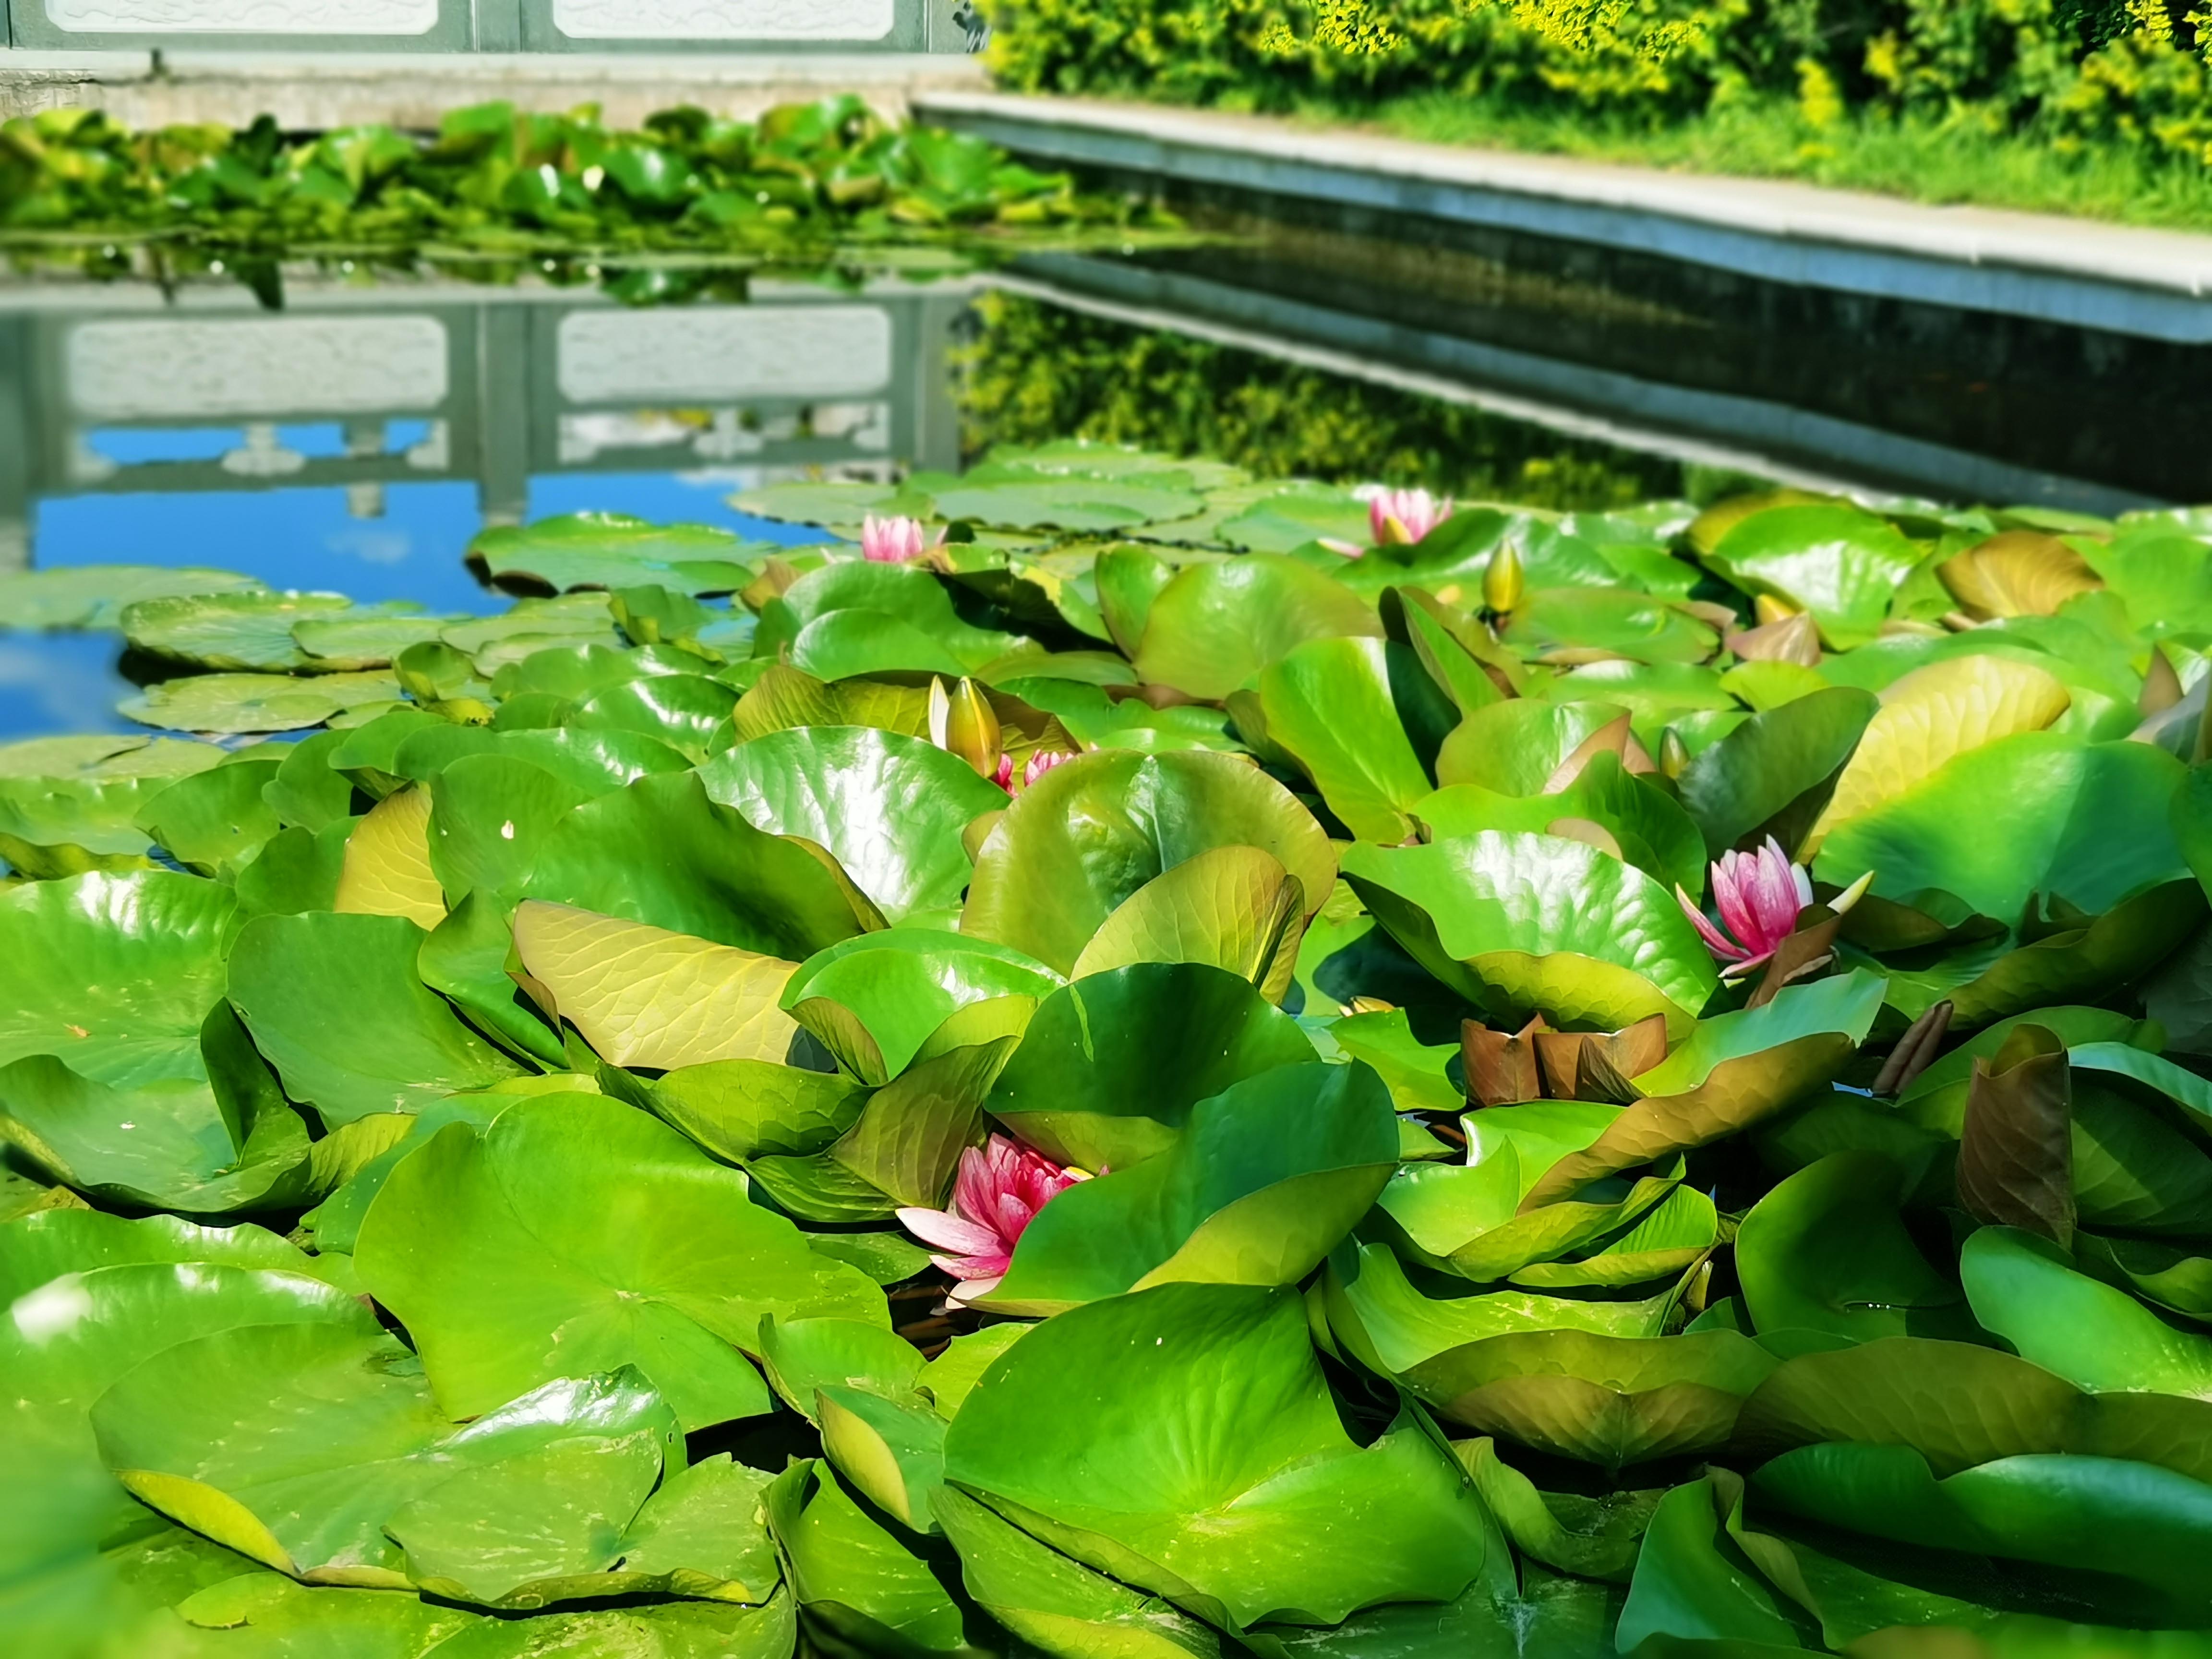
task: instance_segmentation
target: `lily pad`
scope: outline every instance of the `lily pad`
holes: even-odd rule
[[[1248,980],[1200,964],[1139,964],[1091,976],[1054,993],[1039,1006],[986,1103],[993,1117],[1065,1164],[1124,1169],[1169,1147],[1193,1107],[1249,1078],[1315,1059],[1314,1046],[1295,1021],[1268,1003]],[[1124,1034],[1121,1042],[1101,1045],[1093,1033],[1109,1030]]]
[[[264,586],[254,578],[208,568],[129,565],[88,565],[14,573],[0,580],[0,627],[27,629],[110,629],[118,627],[123,609],[141,600],[258,590]]]
[[[1376,1601],[1451,1599],[1482,1571],[1488,1527],[1480,1504],[1453,1464],[1409,1417],[1364,1449],[1346,1437],[1310,1342],[1297,1293],[1289,1290],[1186,1283],[1094,1303],[1057,1316],[1008,1351],[963,1406],[945,1437],[945,1476],[1066,1554],[1139,1588],[1154,1589],[1240,1629],[1272,1614],[1330,1624]]]
[[[634,1371],[605,1379],[556,1381],[457,1431],[441,1416],[419,1372],[410,1375],[404,1349],[390,1337],[326,1323],[242,1326],[177,1345],[143,1364],[102,1396],[92,1416],[103,1457],[140,1499],[268,1565],[308,1582],[401,1589],[410,1582],[402,1551],[382,1529],[411,1499],[504,1463],[513,1479],[476,1481],[487,1533],[529,1526],[545,1495],[530,1478],[534,1455],[561,1442],[586,1439],[613,1451],[629,1442],[656,1459],[681,1446],[667,1407]],[[291,1409],[264,1411],[261,1401],[272,1395]]]
[[[500,526],[483,530],[471,542],[466,556],[487,580],[511,587],[563,590],[653,583],[694,595],[730,592],[752,580],[755,560],[769,550],[765,544],[746,543],[729,531],[702,525],[660,526],[620,513],[585,513],[544,520],[526,526]]]
[[[444,1000],[422,985],[415,966],[426,935],[405,917],[318,914],[258,917],[242,930],[229,963],[229,996],[293,1098],[313,1104],[327,1124],[341,1124],[373,1113],[415,1110],[449,1093],[488,1086],[521,1068],[464,1025]]]
[[[199,1048],[202,1024],[223,994],[225,956],[237,927],[235,899],[220,884],[166,872],[147,871],[122,876],[92,872],[63,880],[31,884],[0,894],[0,1061],[52,1054],[83,1078],[126,1090],[165,1079],[199,1079],[206,1075]]]
[[[1545,835],[1486,832],[1410,848],[1354,847],[1344,858],[1345,876],[1376,917],[1425,968],[1461,994],[1501,1014],[1544,1010],[1556,1019],[1618,1029],[1655,1012],[1667,1015],[1670,1026],[1686,1030],[1718,984],[1712,960],[1675,899],[1643,872],[1579,842]]]
[[[1836,650],[1864,644],[1876,634],[1897,589],[1920,562],[1924,551],[1886,520],[1859,508],[1843,505],[1783,505],[1754,513],[1727,531],[1703,556],[1709,568],[1752,592],[1770,595],[1815,617],[1826,643]]]
[[[920,912],[940,912],[957,906],[971,872],[961,835],[975,818],[1005,807],[1006,794],[963,761],[919,738],[866,726],[800,726],[766,734],[723,752],[700,770],[708,796],[769,834],[805,838],[828,849],[884,915],[895,923]]]
[[[120,736],[48,738],[0,745],[0,854],[20,873],[41,880],[96,869],[146,868],[149,834],[137,825],[138,816],[152,800],[176,782],[220,763],[222,751],[208,744]]]
[[[562,1094],[526,1099],[507,1109],[481,1135],[460,1123],[443,1129],[392,1170],[362,1224],[356,1255],[365,1285],[408,1326],[442,1407],[468,1416],[556,1376],[635,1364],[653,1380],[687,1430],[767,1411],[767,1389],[738,1349],[755,1350],[763,1315],[887,1319],[882,1291],[860,1271],[816,1255],[790,1223],[750,1202],[744,1179],[650,1116],[603,1097]],[[477,1264],[467,1277],[453,1276],[444,1265],[460,1259]]]
[[[850,1073],[872,1087],[889,1082],[918,1056],[945,1046],[938,1033],[955,1014],[988,1003],[1015,998],[1030,1006],[1060,988],[1061,978],[1017,951],[953,933],[913,928],[896,928],[857,937],[816,955],[795,971],[782,994],[782,1006],[811,1030]],[[1016,1013],[1011,1028],[1017,1032],[1027,1019]]]
[[[1358,1063],[1333,1066],[1316,1062],[1272,1069],[1193,1106],[1175,1144],[1137,1166],[1079,1184],[1053,1199],[1024,1232],[1006,1275],[976,1304],[990,1310],[1039,1315],[1155,1285],[1186,1281],[1259,1285],[1296,1284],[1373,1204],[1395,1164],[1399,1134],[1388,1093],[1372,1070]]]
[[[2166,812],[2185,770],[2173,757],[2144,744],[2094,744],[2057,733],[2032,732],[2005,738],[1963,753],[1928,780],[1838,827],[1823,843],[1814,873],[1839,887],[1874,871],[1875,891],[1903,900],[1929,888],[1954,895],[1978,913],[2010,921],[2021,918],[2032,896],[2066,902],[2084,916],[2099,916],[2139,890],[2188,873]],[[2002,836],[1981,833],[1981,820],[2000,801],[2005,816]]]
[[[827,854],[810,851],[803,842],[757,830],[734,811],[711,801],[696,775],[650,775],[576,808],[557,822],[543,840],[526,886],[526,896],[795,962],[878,923],[871,905]],[[640,846],[655,849],[650,862],[635,862],[629,854]]]
[[[318,726],[342,716],[400,702],[402,692],[396,679],[384,672],[328,673],[307,678],[274,673],[209,673],[163,681],[118,705],[119,714],[141,724],[164,729],[221,734],[280,732]]]
[[[781,1060],[799,1029],[778,1005],[795,963],[692,936],[533,899],[517,908],[514,932],[514,951],[536,988],[602,1058],[618,1065],[676,1069],[720,1060]]]
[[[1632,1462],[1717,1450],[1730,1440],[1743,1401],[1780,1363],[1758,1344],[1733,1332],[1712,1331],[1661,1338],[1618,1337],[1576,1329],[1502,1334],[1447,1351],[1419,1364],[1405,1374],[1407,1386],[1449,1419],[1488,1433],[1507,1436],[1536,1449],[1617,1468]]]
[[[1320,826],[1285,789],[1245,761],[1224,755],[1103,752],[1080,757],[1046,773],[1019,795],[985,841],[977,856],[961,931],[1019,949],[1065,974],[1113,911],[1146,882],[1201,852],[1220,846],[1252,846],[1271,854],[1299,881],[1307,915],[1318,908],[1334,883],[1334,856]]]
[[[215,671],[305,672],[340,672],[376,665],[336,660],[324,664],[296,641],[292,630],[299,623],[331,619],[383,621],[418,612],[418,606],[398,602],[358,607],[343,594],[247,590],[143,599],[123,609],[119,623],[127,642],[137,650]]]
[[[1309,640],[1348,636],[1380,638],[1384,631],[1378,616],[1365,602],[1317,570],[1291,558],[1255,553],[1227,562],[1194,564],[1180,571],[1152,601],[1134,665],[1145,682],[1168,685],[1200,700],[1218,701],[1252,682],[1259,673]]]

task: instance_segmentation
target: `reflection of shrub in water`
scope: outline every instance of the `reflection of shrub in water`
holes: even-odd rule
[[[1494,499],[1563,509],[1613,508],[1650,496],[1683,495],[1692,485],[1681,465],[1571,439],[1470,407],[1349,380],[1243,350],[1066,312],[1024,297],[991,293],[977,302],[982,326],[959,354],[963,447],[972,458],[996,444],[1035,444],[1072,436],[1225,459],[1262,477],[1302,476],[1345,483],[1384,478],[1468,499]]]

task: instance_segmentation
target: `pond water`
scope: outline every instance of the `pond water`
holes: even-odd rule
[[[287,271],[280,310],[242,284],[0,278],[0,570],[113,562],[220,567],[287,586],[482,612],[508,602],[471,575],[462,555],[481,528],[591,508],[725,526],[761,541],[815,541],[817,532],[739,514],[728,499],[761,483],[813,476],[889,477],[916,466],[954,470],[994,445],[1081,434],[1232,459],[1256,472],[1421,483],[1460,495],[1582,509],[1679,495],[1706,499],[1747,478],[2103,512],[2212,495],[2202,442],[2212,390],[2204,350],[1768,289],[1682,267],[1504,237],[1394,243],[1368,226],[1196,203],[1194,216],[1231,241],[1140,258],[1034,257],[1003,271],[920,282],[757,282],[741,297],[639,307],[590,289]],[[112,709],[135,678],[112,635],[0,633],[0,738],[129,727]]]

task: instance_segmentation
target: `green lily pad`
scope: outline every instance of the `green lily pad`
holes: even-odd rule
[[[1306,641],[1345,636],[1382,637],[1384,629],[1370,605],[1319,571],[1292,559],[1261,552],[1224,562],[1190,565],[1176,574],[1152,602],[1134,665],[1144,682],[1172,686],[1194,698],[1215,702],[1226,697]]]
[[[2138,890],[2189,874],[2166,811],[2185,773],[2173,757],[2142,743],[2093,744],[2057,733],[2032,732],[1963,753],[1925,781],[1837,829],[1824,842],[1814,871],[1820,879],[1844,886],[1871,870],[1876,892],[1901,899],[1929,888],[1953,894],[1978,913],[2010,921],[2019,919],[2033,896],[2065,902],[2087,916],[2099,916]],[[2002,804],[2003,835],[1983,834],[1978,826]]]
[[[1615,586],[1531,586],[1502,629],[1503,641],[1516,652],[1530,658],[1563,652],[1601,652],[1645,664],[1692,664],[1705,662],[1719,645],[1718,636],[1710,626],[1657,598]]]
[[[1490,831],[1545,834],[1565,820],[1597,825],[1611,837],[1624,860],[1650,875],[1669,891],[1677,884],[1696,891],[1705,880],[1706,848],[1698,826],[1670,795],[1626,770],[1617,756],[1600,752],[1567,788],[1550,795],[1513,796],[1466,782],[1434,792],[1413,804],[1413,812],[1436,842]]]
[[[768,1410],[766,1388],[738,1349],[755,1349],[762,1316],[886,1318],[882,1291],[860,1272],[811,1252],[795,1227],[749,1201],[744,1180],[653,1118],[605,1097],[569,1094],[526,1099],[504,1111],[481,1135],[458,1123],[443,1129],[392,1170],[362,1224],[356,1255],[364,1282],[410,1328],[441,1405],[468,1415],[556,1376],[635,1364],[659,1389],[688,1430]],[[464,1279],[444,1266],[464,1259],[477,1265]]]
[[[1711,1331],[1660,1338],[1618,1337],[1572,1329],[1502,1334],[1449,1350],[1407,1370],[1407,1385],[1448,1419],[1487,1433],[1506,1436],[1541,1451],[1618,1468],[1629,1463],[1716,1450],[1730,1440],[1742,1402],[1780,1363],[1755,1342],[1731,1331]]]
[[[1834,1079],[1865,1038],[1881,1007],[1887,981],[1861,971],[1786,988],[1764,1006],[1705,1020],[1661,1065],[1631,1079],[1644,1097],[1626,1109],[1587,1148],[1569,1153],[1551,1166],[1523,1200],[1524,1210],[1558,1201],[1590,1182],[1714,1141],[1759,1121]]]
[[[2041,1238],[2013,1228],[1984,1228],[1967,1240],[1961,1251],[1960,1275],[1977,1319],[2026,1358],[2086,1389],[2104,1393],[2141,1389],[2212,1400],[2212,1335],[2181,1328],[2141,1304],[2131,1294],[2075,1272],[2066,1253]]]
[[[122,610],[137,601],[262,589],[263,584],[252,578],[213,568],[128,565],[90,565],[14,573],[0,580],[0,627],[26,629],[110,629],[118,627]]]
[[[158,1079],[124,1091],[80,1076],[52,1055],[33,1055],[0,1069],[0,1139],[59,1182],[109,1200],[198,1213],[282,1206],[302,1195],[309,1182],[307,1129],[272,1087],[240,1113],[228,1108],[209,1082],[183,1078]]]
[[[527,993],[548,1016],[569,1024],[600,1058],[622,1066],[685,1067],[723,1060],[778,1060],[787,1054],[797,1029],[778,1004],[795,964],[776,957],[568,906],[530,900],[516,908],[513,931],[514,954],[528,976]]]
[[[341,1124],[373,1113],[415,1110],[449,1093],[486,1087],[520,1071],[516,1064],[469,1029],[419,978],[416,964],[426,936],[421,928],[402,917],[318,913],[259,917],[242,929],[229,963],[229,996],[294,1098],[313,1104],[328,1124]]]
[[[781,1001],[862,1083],[879,1086],[902,1072],[926,1048],[937,1048],[933,1037],[957,1012],[984,1003],[1016,997],[1031,1005],[1060,988],[1060,977],[1015,950],[957,934],[916,928],[896,928],[856,937],[817,954],[791,975]]]
[[[971,520],[994,527],[1021,530],[1050,528],[1075,532],[1120,531],[1194,516],[1205,507],[1204,500],[1188,489],[1189,474],[1170,472],[1117,477],[1042,475],[1025,466],[986,464],[966,471],[955,486],[929,488],[932,504],[938,515],[952,520]]]
[[[240,672],[339,672],[375,665],[333,660],[325,665],[294,638],[293,629],[299,623],[334,619],[381,622],[419,613],[420,606],[398,602],[358,607],[343,594],[246,590],[143,599],[125,608],[119,622],[127,642],[135,649],[210,670]]]
[[[121,876],[96,872],[0,891],[0,1063],[33,1054],[53,1054],[80,1076],[117,1088],[131,1088],[165,1079],[204,1078],[200,1051],[201,1026],[224,992],[224,958],[236,928],[236,902],[228,890],[211,881],[149,870]]]
[[[1407,1417],[1363,1450],[1346,1435],[1310,1344],[1296,1291],[1182,1283],[1097,1302],[1057,1316],[1010,1349],[964,1403],[945,1441],[946,1478],[1074,1559],[1243,1628],[1271,1615],[1332,1624],[1358,1607],[1389,1600],[1449,1601],[1482,1571],[1488,1526],[1479,1501],[1433,1441]]]
[[[1786,1454],[1757,1471],[1751,1484],[1761,1498],[1787,1512],[1927,1549],[1961,1549],[2070,1569],[2090,1569],[2130,1582],[2137,1589],[2129,1603],[2160,1621],[2197,1623],[2212,1615],[2212,1599],[2198,1568],[2205,1537],[2212,1536],[2212,1486],[2165,1468],[2112,1457],[2033,1454],[1999,1458],[1939,1479],[1922,1455],[1908,1447],[1814,1446]]]
[[[543,838],[526,888],[526,896],[795,962],[878,923],[871,904],[828,856],[810,852],[802,842],[757,830],[736,811],[711,800],[696,775],[648,775],[570,811]],[[634,861],[631,848],[654,848],[650,864]]]
[[[148,803],[180,780],[221,763],[222,752],[211,745],[176,740],[118,736],[35,738],[0,747],[0,853],[18,873],[38,879],[57,878],[91,869],[147,868],[148,835],[136,822]]]
[[[1293,648],[1261,673],[1260,693],[1270,743],[1291,752],[1312,778],[1332,811],[1361,838],[1393,843],[1403,838],[1411,829],[1410,809],[1431,793],[1430,780],[1407,738],[1392,699],[1393,678],[1413,668],[1411,661],[1394,667],[1390,652],[1410,653],[1381,640],[1356,637],[1311,640]]]
[[[985,1310],[1037,1315],[1156,1285],[1185,1281],[1260,1285],[1294,1284],[1304,1277],[1371,1206],[1395,1164],[1399,1133],[1386,1088],[1364,1065],[1328,1066],[1316,1061],[1273,1068],[1193,1106],[1176,1143],[1136,1166],[1084,1182],[1054,1197],[1021,1235],[1010,1269],[993,1291],[973,1300]]]
[[[729,531],[702,525],[659,526],[621,513],[583,513],[537,521],[526,526],[492,526],[471,540],[465,556],[486,580],[512,587],[518,585],[562,591],[586,587],[611,588],[650,582],[692,595],[728,593],[753,580],[753,561],[768,550],[763,544],[746,543]]]
[[[667,744],[695,763],[705,760],[712,738],[728,719],[738,699],[737,690],[702,674],[669,674],[639,677],[602,690],[577,701],[563,719],[566,725],[588,730],[633,732]]]
[[[1040,1005],[986,1103],[991,1115],[1060,1162],[1091,1170],[1127,1168],[1170,1146],[1193,1107],[1249,1078],[1315,1059],[1313,1044],[1293,1019],[1269,1004],[1248,980],[1199,964],[1139,964],[1091,976],[1054,993]],[[1102,1045],[1092,1034],[1102,1030],[1122,1033],[1122,1041]]]
[[[276,673],[208,673],[164,681],[118,704],[118,713],[138,723],[163,729],[222,734],[279,732],[309,727],[386,704],[398,704],[402,694],[398,681],[387,672],[328,673],[306,678]]]
[[[1581,842],[1541,835],[1487,832],[1407,848],[1357,845],[1344,856],[1345,876],[1369,908],[1414,958],[1449,988],[1500,1014],[1542,1009],[1558,1020],[1618,1029],[1653,1013],[1665,1013],[1672,1027],[1686,1030],[1718,985],[1713,961],[1674,897],[1643,872]]]
[[[1285,789],[1248,763],[1229,756],[1191,752],[1143,756],[1121,751],[1085,755],[1047,772],[1018,796],[978,853],[961,931],[1012,946],[1066,974],[1112,912],[1148,881],[1201,852],[1221,846],[1255,846],[1275,857],[1299,883],[1308,915],[1325,900],[1334,881],[1334,856],[1320,826]]]
[[[1754,844],[1772,834],[1789,850],[1796,849],[1827,806],[1836,784],[1879,706],[1871,696],[1851,688],[1838,687],[1809,694],[1753,716],[1692,759],[1680,779],[1680,802],[1703,832],[1712,854]]]
[[[793,1462],[769,1489],[766,1503],[771,1527],[782,1552],[787,1580],[811,1619],[863,1651],[921,1654],[969,1652],[965,1621],[954,1594],[959,1568],[945,1551],[930,1550],[909,1532],[896,1531],[858,1502],[826,1462],[810,1459]]]
[[[965,1589],[992,1617],[1041,1651],[1074,1658],[1110,1653],[1136,1659],[1219,1659],[1221,1637],[1158,1596],[1141,1594],[1048,1547],[955,1487],[937,1493],[932,1509],[939,1524],[959,1552]]]
[[[918,912],[940,912],[957,905],[971,871],[961,834],[977,817],[1006,806],[1006,794],[963,761],[921,739],[866,726],[800,726],[769,733],[726,750],[700,769],[708,795],[768,833],[803,837],[827,848],[885,916],[896,923]]]
[[[1736,1242],[1736,1262],[1746,1302],[1761,1334],[1814,1332],[1850,1343],[1905,1335],[1959,1341],[1978,1340],[1982,1334],[1954,1278],[1928,1261],[1899,1215],[1906,1185],[1903,1170],[1876,1152],[1835,1152],[1779,1183],[1744,1218]]]
[[[1473,708],[1444,742],[1437,758],[1437,780],[1445,787],[1474,785],[1496,793],[1518,798],[1544,795],[1561,767],[1599,732],[1626,717],[1626,710],[1594,700],[1557,703],[1529,698],[1515,698]]]
[[[252,859],[282,827],[277,813],[265,801],[264,792],[282,769],[283,753],[264,753],[258,748],[179,780],[150,798],[137,817],[141,830],[177,860],[205,875],[229,873]]]
[[[264,1563],[305,1581],[398,1589],[410,1583],[403,1553],[382,1529],[411,1499],[507,1463],[511,1479],[473,1481],[485,1535],[541,1522],[545,1495],[531,1467],[549,1446],[581,1439],[611,1450],[639,1436],[653,1458],[681,1448],[670,1410],[634,1370],[606,1378],[556,1380],[457,1431],[436,1410],[422,1377],[391,1337],[329,1323],[240,1326],[177,1345],[143,1364],[101,1396],[91,1416],[103,1458],[141,1500]]]
[[[1709,568],[1749,592],[1771,595],[1815,616],[1825,641],[1835,650],[1864,644],[1875,635],[1898,588],[1921,561],[1924,551],[1886,520],[1853,506],[1780,505],[1753,514],[1729,529],[1703,556]]]
[[[975,671],[1016,647],[1021,636],[973,625],[962,619],[947,589],[933,574],[920,568],[854,560],[829,564],[810,572],[763,608],[754,654],[773,656],[788,644],[793,665],[823,680],[902,668],[953,674]]]
[[[1411,1281],[1398,1258],[1386,1244],[1366,1244],[1342,1249],[1330,1257],[1320,1297],[1330,1333],[1351,1356],[1386,1377],[1403,1375],[1438,1353],[1515,1333],[1578,1330],[1611,1337],[1657,1338],[1676,1299],[1671,1289],[1654,1297],[1632,1301],[1584,1300],[1522,1291],[1478,1291],[1461,1284],[1449,1295],[1428,1295]]]

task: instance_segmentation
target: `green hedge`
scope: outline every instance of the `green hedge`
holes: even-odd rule
[[[1002,82],[1024,89],[1144,96],[1216,106],[1279,111],[1319,101],[1344,107],[1429,93],[1544,109],[1578,109],[1657,125],[1759,98],[1794,100],[1816,129],[1856,112],[1886,112],[1995,133],[2027,132],[2062,151],[2101,144],[2204,165],[2212,161],[2212,80],[2201,45],[2212,45],[2212,7],[2190,0],[999,0],[993,60]]]
[[[978,301],[983,327],[961,354],[963,445],[972,457],[999,445],[1036,445],[1073,436],[1184,455],[1210,454],[1267,477],[1301,476],[1346,483],[1383,478],[1468,499],[1507,501],[1563,510],[1611,509],[1652,496],[1703,495],[1717,485],[1698,470],[1559,435],[1471,407],[1341,378],[1231,348],[1081,315],[1018,295],[993,293]]]

